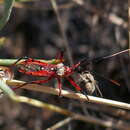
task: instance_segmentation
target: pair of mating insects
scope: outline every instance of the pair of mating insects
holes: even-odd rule
[[[17,60],[13,65],[17,66],[18,67],[18,71],[27,75],[30,75],[42,77],[49,77],[45,80],[41,80],[29,82],[22,85],[16,88],[13,89],[15,89],[19,88],[27,84],[33,84],[33,83],[37,84],[42,83],[46,83],[50,80],[54,78],[55,78],[58,80],[59,96],[61,95],[62,85],[61,79],[64,78],[68,80],[72,85],[73,86],[74,86],[77,91],[81,92],[81,88],[74,80],[71,76],[74,72],[76,72],[80,74],[80,76],[82,79],[86,84],[87,85],[92,84],[93,88],[91,88],[91,87],[87,89],[88,91],[90,90],[91,95],[95,90],[95,88],[96,84],[95,84],[93,76],[90,73],[89,67],[87,67],[93,63],[96,63],[109,58],[119,55],[126,52],[130,51],[130,49],[128,49],[111,55],[97,58],[89,59],[84,59],[79,62],[71,67],[67,66],[63,64],[63,53],[59,53],[61,54],[57,56],[55,61],[57,61],[58,59],[59,62],[55,64],[42,62],[42,61],[31,59],[33,58],[27,58],[23,61],[20,61],[26,57],[23,57]],[[112,80],[111,82],[113,82]],[[101,96],[101,93],[100,94]]]

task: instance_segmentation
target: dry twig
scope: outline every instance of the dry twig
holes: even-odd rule
[[[86,96],[80,93],[75,93],[64,90],[62,90],[62,96],[70,98],[75,99],[81,100],[85,102],[91,102],[92,103],[101,104],[109,106],[118,107],[116,108],[121,108],[125,109],[130,110],[130,104],[124,103],[125,102],[120,102],[112,100],[101,98],[92,96],[88,96],[89,100],[89,101],[88,100]],[[60,94],[59,93],[59,89],[57,89],[50,87],[40,85],[36,84],[29,84],[22,87],[23,88],[30,90],[42,92],[51,94],[56,95]],[[7,81],[7,84],[10,86],[19,86],[23,84],[24,83],[26,82],[15,80],[10,80],[12,81]]]
[[[69,117],[59,122],[47,129],[48,130],[55,130],[63,126],[64,125],[65,125],[71,122],[73,119],[72,117]]]
[[[130,124],[124,123],[126,122],[120,121],[115,123],[111,121],[107,120],[98,119],[98,118],[87,115],[85,116],[78,114],[75,113],[59,107],[54,105],[49,104],[39,101],[35,99],[30,98],[22,96],[19,96],[14,93],[5,83],[3,80],[0,80],[0,89],[4,91],[8,97],[17,102],[20,102],[29,104],[40,108],[49,110],[60,113],[61,114],[71,117],[76,120],[80,120],[80,121],[92,123],[103,126],[110,128],[114,128],[119,129],[128,130],[130,126],[128,125]]]

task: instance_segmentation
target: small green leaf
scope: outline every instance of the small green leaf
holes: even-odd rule
[[[13,4],[15,1],[16,0],[5,0],[4,3],[4,13],[1,19],[0,20],[0,30],[3,28],[8,21],[12,10]]]

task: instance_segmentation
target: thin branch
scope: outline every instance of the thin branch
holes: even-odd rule
[[[52,7],[46,3],[45,2],[43,6],[45,7],[43,8],[39,8],[39,6],[35,6],[27,4],[25,4],[22,2],[15,2],[14,5],[15,8],[21,8],[19,9],[24,8],[29,10],[33,10],[37,11],[42,10],[40,11],[52,10]],[[73,7],[78,6],[73,2],[68,2],[70,3],[58,4],[58,9],[61,10],[65,9],[69,9]],[[47,0],[47,2],[48,2],[48,1]]]
[[[66,49],[69,61],[72,66],[73,64],[73,60],[70,47],[69,46],[68,40],[65,32],[65,26],[64,28],[63,23],[60,17],[59,11],[58,8],[56,1],[57,0],[51,0],[52,6],[56,15],[58,23],[59,23],[59,27],[63,38],[63,42]]]
[[[74,0],[72,0],[77,2],[70,2],[66,4],[64,4],[58,5],[58,9],[68,9],[76,6],[79,5],[74,3],[78,2],[80,6],[81,5],[88,5],[86,6],[87,10],[89,10],[100,16],[102,16],[108,20],[112,23],[116,25],[120,26],[124,28],[128,28],[128,24],[127,21],[126,21],[122,18],[116,15],[117,14],[110,13],[109,15],[107,14],[103,14],[105,13],[101,10],[100,10],[95,6],[87,3],[83,4],[81,4],[85,2],[83,0],[83,2],[80,0],[81,1]],[[45,8],[41,8],[34,6],[32,8],[32,5],[28,5],[24,4],[23,3],[27,1],[39,1],[37,0],[16,0],[15,4],[14,2],[14,7],[17,8],[25,8],[31,10],[49,10],[53,9],[49,6],[45,4],[44,7]],[[128,16],[130,16],[130,12],[129,14],[130,10],[129,12],[130,8],[128,11]]]
[[[130,0],[128,0],[128,40],[129,38],[128,43],[128,47],[130,50]],[[129,53],[129,66],[130,64],[130,51]]]
[[[130,104],[124,103],[125,102],[120,102],[112,100],[101,98],[92,96],[88,96],[87,94],[87,97],[84,95],[80,93],[75,93],[64,90],[62,90],[62,94],[61,94],[62,96],[74,99],[77,99],[85,102],[89,102],[99,104],[108,105],[106,106],[111,106],[119,108],[121,108],[125,109],[130,110]],[[57,89],[50,87],[40,85],[36,84],[29,84],[24,86],[21,88],[25,88],[25,89],[37,91],[51,94],[56,95],[60,94],[59,93],[59,89]],[[21,85],[26,82],[24,82],[16,80],[10,80],[12,81],[7,81],[7,84],[10,86],[14,86],[16,87]],[[89,101],[88,99],[89,97]]]
[[[0,65],[9,66],[15,63],[18,59],[0,59]],[[35,59],[38,60],[39,60],[46,63],[56,64],[60,62],[60,60],[56,59],[58,60],[54,59],[48,60],[39,59]],[[23,61],[25,60],[21,60],[21,62]]]
[[[127,27],[128,29],[128,22],[126,21],[122,18],[112,13],[109,13],[109,15],[107,14],[102,10],[91,4],[87,3],[86,6],[87,10],[89,10],[97,15],[106,19],[112,23],[116,25],[120,26],[126,29]]]
[[[114,128],[126,130],[129,130],[130,126],[130,125],[122,121],[121,120],[118,124],[118,122],[115,124],[114,122],[105,120],[102,120],[98,118],[90,116],[89,115],[85,116],[78,114],[72,112],[67,110],[54,105],[49,104],[33,99],[21,96],[14,96],[16,97],[12,99],[15,101],[29,104],[33,106],[48,110],[49,110],[60,113],[60,114],[72,117],[73,118],[76,120],[80,120],[80,121],[92,123],[103,126],[110,128]]]
[[[73,119],[72,117],[69,117],[59,122],[52,126],[45,130],[55,130],[71,122]]]
[[[130,120],[130,111],[116,108],[112,107],[105,106],[103,105],[98,105],[97,107],[97,104],[93,104],[89,103],[87,105],[86,103],[84,109],[86,109],[98,112],[102,112],[106,114],[108,114],[117,118],[123,119],[126,120]],[[78,103],[78,102],[76,103],[72,103],[70,104],[74,107],[78,107],[81,108],[81,105],[83,105]]]
[[[57,112],[64,115],[74,118],[75,120],[79,120],[85,122],[93,123],[99,125],[111,128],[121,129],[125,130],[129,130],[130,126],[130,125],[122,121],[115,123],[111,121],[107,121],[99,119],[95,117],[89,116],[90,115],[85,116],[78,114],[75,113],[59,107],[54,105],[49,104],[39,101],[35,99],[30,98],[22,96],[19,96],[14,93],[5,83],[3,80],[0,80],[0,89],[4,91],[9,98],[17,102],[20,102],[30,104],[30,105],[44,109],[50,110],[56,112]]]

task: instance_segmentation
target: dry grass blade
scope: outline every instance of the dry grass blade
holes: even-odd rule
[[[65,26],[62,21],[60,17],[60,16],[58,8],[56,1],[57,0],[51,0],[52,6],[56,15],[58,23],[59,23],[59,27],[63,38],[63,43],[66,49],[69,61],[71,65],[73,65],[73,61],[70,47],[69,46],[69,45],[65,31]]]
[[[69,117],[59,122],[52,126],[47,129],[48,130],[55,130],[63,126],[64,125],[65,125],[71,122],[73,119],[72,117]]]
[[[105,120],[102,120],[95,117],[89,116],[90,115],[85,116],[78,114],[75,113],[59,107],[54,105],[48,104],[38,100],[22,96],[19,96],[14,93],[5,83],[3,80],[0,80],[0,89],[1,89],[6,93],[9,98],[17,102],[27,103],[27,104],[40,108],[49,110],[60,113],[61,114],[74,118],[76,120],[80,120],[80,121],[92,123],[107,127],[111,128],[115,128],[119,129],[128,130],[128,129],[130,126],[126,123],[122,121],[118,122],[115,124],[114,122]],[[6,91],[7,89],[8,91],[8,92]]]
[[[42,11],[52,10],[52,7],[45,2],[44,7],[45,8],[39,8],[39,6],[35,6],[27,4],[25,4],[21,2],[15,2],[14,7],[17,8],[23,9],[24,8],[29,10],[33,10],[37,11],[41,10]],[[76,6],[76,4],[75,3],[70,1],[70,2],[64,4],[60,4],[58,7],[59,10],[68,9],[69,9]]]
[[[62,96],[73,99],[81,100],[85,102],[91,102],[92,103],[101,104],[109,106],[118,107],[116,108],[121,108],[125,109],[130,110],[130,104],[124,103],[125,102],[120,102],[112,100],[110,100],[102,98],[92,96],[88,96],[89,100],[89,101],[88,100],[86,96],[80,93],[76,93],[65,91],[67,90],[62,90]],[[29,84],[22,87],[22,88],[30,90],[42,92],[51,94],[56,95],[60,94],[59,93],[59,89],[57,89],[50,87],[40,85],[36,84]],[[7,84],[10,86],[14,86],[16,87],[24,83],[26,83],[21,81],[15,80],[10,80],[12,81],[7,81]]]
[[[12,99],[15,101],[29,104],[33,106],[38,107],[40,108],[49,110],[60,113],[60,114],[72,117],[73,119],[78,120],[85,122],[87,122],[99,125],[110,128],[115,128],[119,129],[128,130],[130,126],[128,126],[130,125],[122,121],[116,122],[116,125],[115,123],[111,121],[107,121],[99,119],[95,117],[89,116],[90,115],[85,116],[78,114],[75,113],[59,107],[54,105],[49,104],[33,99],[21,96],[16,96]]]

